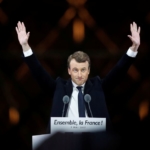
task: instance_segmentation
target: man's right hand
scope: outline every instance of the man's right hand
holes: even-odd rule
[[[29,44],[28,46],[28,41],[30,33],[31,32],[26,33],[26,29],[24,23],[22,22],[21,24],[20,20],[17,24],[16,30],[18,37],[19,42],[23,49],[23,51],[26,51],[30,49]]]

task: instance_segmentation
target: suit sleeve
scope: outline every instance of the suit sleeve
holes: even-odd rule
[[[36,54],[32,54],[32,55],[27,57],[23,57],[25,62],[29,68],[33,76],[36,80],[41,88],[43,88],[41,89],[45,91],[43,92],[49,92],[47,93],[52,94],[54,92],[55,86],[55,81],[45,70],[41,65],[36,56],[34,55]]]
[[[103,80],[102,78],[102,86],[105,93],[109,92],[115,88],[117,84],[121,81],[126,74],[131,65],[135,59],[136,58],[130,57],[126,54],[125,53],[122,57],[114,67],[106,76]]]

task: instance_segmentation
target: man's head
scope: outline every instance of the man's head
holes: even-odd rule
[[[74,53],[68,57],[68,72],[71,77],[72,81],[78,85],[82,85],[83,84],[87,81],[89,73],[90,73],[90,60],[89,56],[85,53],[81,51],[78,51]]]

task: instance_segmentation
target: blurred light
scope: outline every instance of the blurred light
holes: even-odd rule
[[[128,71],[128,73],[132,79],[137,80],[140,78],[140,74],[134,65],[131,65]]]
[[[75,6],[76,7],[80,7],[80,6],[84,5],[87,0],[67,0],[67,2],[71,5]]]
[[[2,1],[4,0],[0,0],[0,4]]]
[[[149,110],[149,101],[147,100],[145,100],[141,102],[139,106],[139,116],[141,120],[142,120],[148,116]]]
[[[6,24],[8,20],[8,17],[7,16],[1,8],[0,9],[0,21],[2,24]]]
[[[39,55],[43,54],[46,50],[48,50],[51,45],[55,42],[59,35],[59,31],[56,27],[56,29],[54,29],[50,31],[49,32],[45,38],[36,46],[36,51],[38,54]]]
[[[11,124],[17,124],[19,121],[20,117],[19,113],[17,109],[13,107],[12,106],[9,110],[9,119]]]
[[[80,8],[78,12],[81,19],[84,20],[84,21],[88,27],[94,27],[96,23],[95,22],[94,20],[89,13],[85,8]]]
[[[79,19],[75,19],[73,23],[73,37],[74,41],[78,43],[79,42],[81,42],[84,38],[84,36],[85,32],[84,34],[85,30],[84,32],[85,28],[84,30],[84,25],[83,21]]]
[[[67,26],[70,21],[70,20],[74,18],[76,14],[76,10],[74,8],[70,7],[70,8],[66,10],[65,14],[63,15],[59,21],[60,26],[65,27]]]
[[[146,21],[150,24],[150,12],[149,12],[146,17]]]
[[[21,80],[25,75],[26,77],[26,74],[28,71],[29,70],[26,64],[24,62],[18,69],[15,74],[15,76],[17,80]]]
[[[95,32],[95,33],[98,38],[102,43],[108,50],[111,54],[117,54],[119,50],[118,46],[114,43],[104,31],[105,30],[99,29],[98,28]]]
[[[65,12],[64,17],[65,15],[65,19],[69,20],[73,18],[75,16],[76,12],[74,8],[71,7]]]

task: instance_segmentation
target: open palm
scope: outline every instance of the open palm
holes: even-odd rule
[[[140,44],[140,27],[137,27],[137,25],[134,21],[132,25],[131,23],[130,26],[131,35],[128,35],[128,36],[131,40],[134,46],[139,46]]]
[[[27,32],[29,33],[26,33],[26,29],[24,23],[22,22],[21,24],[20,20],[17,25],[16,30],[18,37],[19,43],[22,45],[24,45],[28,43],[29,35],[31,33]]]

